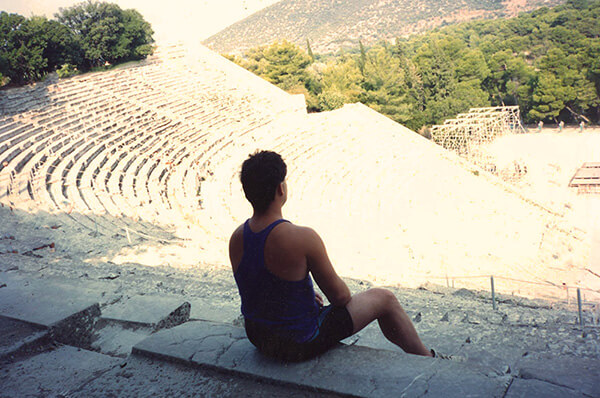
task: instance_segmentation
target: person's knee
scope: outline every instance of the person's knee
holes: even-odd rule
[[[395,295],[389,290],[381,288],[374,288],[370,289],[377,298],[378,305],[379,303],[383,311],[389,310],[392,306],[399,305],[399,303]]]

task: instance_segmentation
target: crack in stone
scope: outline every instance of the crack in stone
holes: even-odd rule
[[[181,339],[183,340],[174,341],[168,344],[168,346],[172,346],[184,344],[190,341],[198,341],[201,345],[207,338],[212,337],[216,337],[223,336],[227,334],[225,331],[224,333],[220,334],[213,334],[197,337],[187,338]]]
[[[524,377],[522,374],[520,377],[521,379],[526,380],[536,380],[548,383],[559,387],[566,388],[572,391],[578,392],[585,395],[583,392],[575,389],[573,387],[562,384],[559,383],[555,381],[537,377],[531,374],[526,374],[524,375],[528,377]]]
[[[100,308],[103,309],[109,306],[110,306],[114,305],[123,301],[124,297],[123,295],[119,295],[118,297],[112,300],[109,300],[100,305]]]
[[[430,377],[425,380],[425,389],[421,395],[419,395],[419,397],[423,397],[426,395],[427,395],[429,388],[429,383],[432,378],[437,374],[437,370],[435,370]]]
[[[94,371],[92,374],[77,387],[66,392],[62,395],[67,397],[81,391],[88,385],[102,376],[116,368],[122,365],[118,363],[106,369]]]
[[[412,385],[424,375],[424,373],[422,373],[418,375],[402,390],[401,394],[400,392],[400,397],[406,397],[406,393],[412,386]]]
[[[372,376],[369,380],[369,383],[373,386],[367,394],[368,395],[370,396],[374,394],[378,387],[378,385],[375,378],[373,377]]]
[[[507,394],[515,379],[515,377],[511,377],[509,382],[501,398],[505,398]]]
[[[402,391],[399,395],[402,397],[406,397],[406,395],[407,391],[411,388],[414,383],[425,375],[425,372],[422,372],[413,379]],[[419,396],[423,396],[427,393],[429,386],[429,382],[433,376],[438,372],[434,371],[432,375],[425,381],[426,385],[426,388],[424,392]],[[426,370],[433,367],[438,361],[438,359],[433,359],[433,362],[428,366],[424,369]]]
[[[232,340],[227,346],[223,346],[219,353],[218,351],[216,356],[215,360],[215,363],[219,364],[221,358],[233,345],[237,340],[232,339]]]
[[[187,359],[188,361],[193,362],[193,357],[200,353],[211,352],[216,352],[215,362],[217,365],[220,361],[222,356],[238,341],[245,339],[245,336],[234,336],[232,332],[223,331],[223,333],[219,333],[211,334],[199,337],[191,338],[185,338],[185,339],[170,343],[169,346],[184,344],[187,342],[192,341],[198,342],[199,345],[202,345],[206,339],[213,337],[227,337],[231,340],[228,343],[224,344],[219,348],[209,348],[204,349],[201,347],[192,353]],[[233,367],[237,366],[237,363],[234,358],[234,365]]]

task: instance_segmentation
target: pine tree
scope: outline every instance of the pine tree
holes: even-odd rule
[[[311,48],[309,39],[307,37],[306,41],[307,47],[307,53],[313,62],[315,61],[315,57]]]
[[[358,61],[358,66],[361,73],[364,77],[364,73],[366,62],[366,52],[364,47],[361,41],[359,39],[360,57]]]

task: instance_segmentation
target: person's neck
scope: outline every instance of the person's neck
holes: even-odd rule
[[[251,219],[251,223],[256,226],[264,226],[268,225],[273,222],[283,218],[281,207],[275,208],[271,206],[268,210],[263,213],[254,212]]]

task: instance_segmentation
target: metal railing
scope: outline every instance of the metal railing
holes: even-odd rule
[[[541,282],[531,281],[508,277],[488,275],[454,276],[428,276],[427,279],[440,279],[446,281],[446,286],[454,288],[456,280],[489,278],[490,282],[490,289],[493,309],[495,312],[498,308],[496,293],[495,279],[499,279],[509,281],[554,288],[566,291],[567,300],[567,304],[570,305],[569,289],[574,289],[577,293],[578,324],[583,328],[585,326],[590,326],[594,327],[598,325],[585,325],[583,313],[584,299],[583,301],[581,291],[588,291],[596,294],[600,294],[600,290],[596,290],[592,289],[575,286],[569,286],[565,284],[557,285],[550,282]],[[588,303],[598,310],[600,310],[600,303]]]

